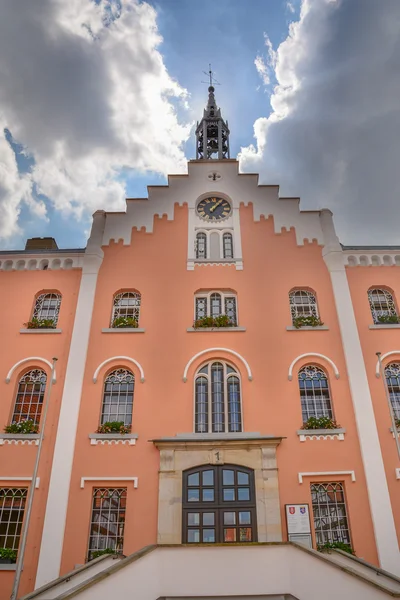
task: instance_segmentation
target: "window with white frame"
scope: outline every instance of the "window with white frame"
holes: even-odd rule
[[[400,363],[395,362],[388,364],[385,368],[385,373],[390,400],[395,419],[400,419]]]
[[[209,291],[211,292],[199,293],[195,295],[195,322],[206,317],[217,317],[222,315],[226,315],[233,326],[237,326],[237,307],[236,296],[231,292]]]
[[[19,546],[25,508],[27,493],[27,488],[0,488],[0,548],[6,548],[17,551]]]
[[[295,289],[297,290],[292,290],[289,294],[290,307],[292,319],[293,320],[299,317],[318,317],[318,311],[316,299],[315,294],[307,290],[303,289]]]
[[[108,422],[122,422],[126,426],[132,425],[132,417],[134,390],[134,374],[129,370],[120,368],[113,371],[106,377],[104,384],[101,418],[101,424]]]
[[[390,292],[385,289],[379,288],[374,288],[369,290],[368,291],[368,298],[373,319],[374,324],[389,322],[397,322],[397,312],[393,296]]]
[[[351,545],[350,533],[348,524],[346,504],[343,483],[330,482],[328,483],[311,483],[311,489],[312,505],[314,521],[314,526],[317,545],[321,546],[327,543],[341,542],[346,544]]]
[[[329,386],[326,373],[319,367],[312,365],[307,365],[299,370],[298,376],[303,422],[305,422],[311,417],[319,418],[324,417],[333,418]]]
[[[226,259],[233,259],[233,238],[231,233],[227,232],[223,234],[223,258]]]
[[[236,432],[242,431],[241,393],[239,375],[236,369],[227,363],[219,362],[210,362],[200,368],[195,377],[195,433],[213,433]]]
[[[203,232],[198,232],[196,235],[196,246],[195,244],[196,258],[199,259],[207,259],[207,235]]]
[[[119,321],[124,319],[129,320],[133,320],[137,326],[139,322],[141,299],[140,293],[136,292],[122,292],[115,295],[113,302],[113,309],[111,323],[111,327],[118,325]]]
[[[24,374],[19,380],[12,418],[12,423],[18,423],[29,419],[38,425],[40,421],[46,385],[47,377],[45,372],[39,369],[32,369]]]
[[[39,295],[36,299],[34,308],[33,313],[33,319],[42,320],[49,320],[53,321],[53,325],[56,326],[58,321],[59,313],[61,302],[61,294],[55,293],[44,293]]]
[[[123,553],[123,548],[124,532],[126,508],[127,488],[93,488],[93,499],[88,551],[88,561],[94,558],[103,551],[108,550],[117,553]]]

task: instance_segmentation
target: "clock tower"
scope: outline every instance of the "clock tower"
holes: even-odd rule
[[[215,89],[212,84],[212,76],[210,70],[210,85],[208,89],[209,94],[207,106],[204,111],[202,120],[197,124],[196,133],[196,159],[230,159],[229,146],[229,133],[228,123],[223,120],[220,109],[217,107],[214,94]]]

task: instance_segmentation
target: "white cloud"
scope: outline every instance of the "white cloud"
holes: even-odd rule
[[[256,67],[256,69],[262,80],[264,85],[269,85],[270,81],[269,75],[269,71],[268,66],[265,60],[261,55],[257,55],[254,61],[254,63]]]
[[[242,149],[240,156],[242,171],[261,171],[261,181],[281,184],[281,195],[301,195],[303,208],[329,207],[333,210],[338,231],[343,242],[349,244],[399,244],[400,192],[400,46],[400,3],[396,0],[303,0],[299,21],[291,24],[288,36],[277,49],[274,73],[277,83],[270,100],[272,109],[254,123],[255,144]]]
[[[178,101],[184,111],[188,93],[168,73],[159,50],[162,40],[157,30],[156,12],[149,4],[135,0],[102,0],[97,4],[91,0],[37,0],[33,2],[0,0],[1,19],[0,24],[0,110],[5,125],[36,161],[29,176],[19,176],[11,149],[0,140],[0,173],[7,171],[8,183],[5,187],[0,179],[0,236],[7,237],[18,231],[18,215],[23,201],[38,215],[45,216],[45,205],[30,196],[30,185],[49,198],[51,203],[66,216],[73,215],[79,218],[85,213],[100,208],[115,209],[124,207],[125,187],[119,175],[122,168],[163,173],[182,171],[187,167],[182,145],[189,137],[191,125],[181,123],[174,107]],[[8,169],[13,160],[14,169]]]
[[[286,3],[286,8],[289,9],[287,10],[293,14],[294,12],[295,14],[295,8],[292,2],[288,1]]]
[[[267,49],[266,56],[265,58],[261,53],[257,54],[254,62],[257,71],[264,85],[267,86],[271,83],[270,75],[271,71],[275,68],[276,62],[276,53],[273,48],[272,44],[267,34],[264,32],[264,42]]]

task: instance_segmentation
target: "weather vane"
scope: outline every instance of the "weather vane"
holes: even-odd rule
[[[209,69],[208,73],[204,71],[203,72],[208,78],[209,76],[209,82],[205,81],[201,81],[201,83],[204,83],[209,84],[210,88],[211,87],[215,85],[220,85],[220,84],[215,78],[211,68],[211,64],[209,64]]]

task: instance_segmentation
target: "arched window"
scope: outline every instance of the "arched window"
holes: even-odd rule
[[[348,524],[345,497],[343,484],[339,482],[330,482],[328,483],[315,483],[311,484],[311,489],[312,505],[316,540],[318,547],[327,543],[340,542],[351,545],[350,533]]]
[[[126,369],[119,368],[113,371],[105,378],[101,417],[101,423],[120,421],[126,426],[131,425],[132,421],[132,416],[134,389],[134,376],[132,372]]]
[[[238,432],[242,431],[241,396],[239,375],[235,369],[227,363],[215,362],[204,365],[198,372],[195,379],[195,433],[209,433]]]
[[[316,299],[315,295],[311,292],[307,290],[292,290],[289,294],[290,307],[291,311],[292,321],[299,317],[318,317],[318,311]]]
[[[219,466],[208,465],[187,470],[183,474],[183,516],[182,539],[183,543],[232,543],[255,542],[257,538],[254,475],[252,470],[245,467],[234,465],[225,465]]]
[[[195,297],[195,322],[206,317],[217,317],[223,315],[227,316],[232,326],[237,326],[237,308],[236,297],[232,291],[228,292],[211,291],[212,292],[199,292]]]
[[[378,288],[368,289],[368,297],[374,324],[384,323],[398,322],[397,312],[393,297],[391,293],[385,289]]]
[[[223,258],[226,259],[233,259],[233,241],[232,234],[230,233],[224,233],[223,236]]]
[[[387,365],[385,369],[385,373],[389,394],[391,404],[395,419],[400,419],[400,363],[393,362]]]
[[[19,381],[12,419],[12,423],[18,423],[25,420],[31,420],[38,425],[40,421],[45,391],[47,377],[44,371],[37,369],[33,369],[23,375]]]
[[[53,321],[52,325],[55,327],[57,325],[59,313],[61,302],[61,295],[57,293],[45,293],[40,295],[36,298],[35,305],[33,312],[33,320],[41,321],[46,320]]]
[[[325,372],[319,367],[312,365],[306,365],[300,370],[298,375],[303,422],[305,422],[311,417],[319,418],[324,417],[333,418],[328,380]]]
[[[205,233],[203,232],[199,232],[196,236],[196,258],[199,259],[207,259],[207,237]]]
[[[136,292],[123,292],[114,296],[113,309],[111,324],[112,327],[128,326],[133,327],[137,327],[139,322],[141,299],[140,293]]]

